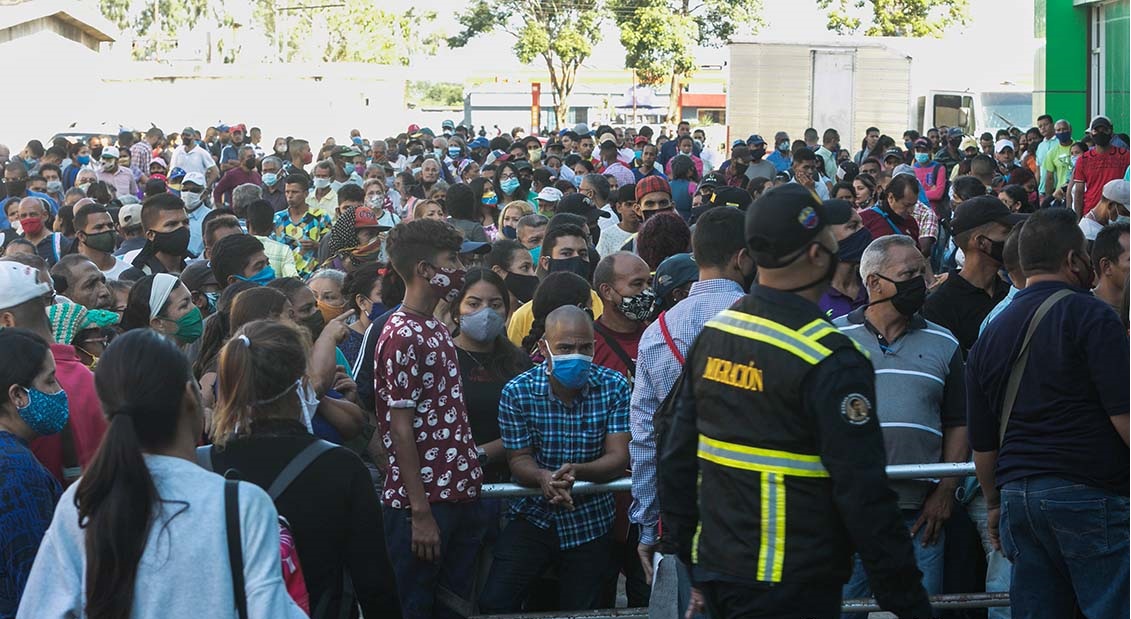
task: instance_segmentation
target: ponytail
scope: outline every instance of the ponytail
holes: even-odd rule
[[[80,526],[85,529],[86,569],[86,616],[92,619],[126,619],[130,618],[139,563],[145,548],[155,504],[159,497],[152,478],[143,458],[132,412],[120,412],[111,417],[109,427],[95,456],[79,483],[75,496]]]
[[[247,433],[250,425],[250,411],[254,398],[254,370],[250,342],[245,334],[231,339],[220,351],[217,377],[218,393],[218,402],[213,414],[212,441],[222,447],[235,432]]]

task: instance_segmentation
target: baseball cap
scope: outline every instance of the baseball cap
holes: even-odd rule
[[[919,138],[914,141],[913,147],[917,149],[920,148],[925,148],[929,150],[931,148],[931,144],[929,140],[925,138]]]
[[[234,132],[238,131],[243,133],[247,132],[245,124],[240,123],[230,127],[230,131]]]
[[[37,297],[43,297],[51,292],[51,285],[45,282],[39,282],[39,270],[16,262],[2,261],[0,265],[0,290],[4,290],[4,294],[0,296],[0,310],[15,307]]]
[[[751,146],[764,145],[767,143],[762,136],[757,134],[753,134],[746,139],[746,144]]]
[[[978,142],[972,137],[965,137],[962,141],[959,149],[964,151],[970,148],[978,149],[979,147]]]
[[[537,199],[541,201],[552,202],[558,202],[562,200],[563,194],[560,189],[550,186],[546,186],[537,195]]]
[[[751,194],[746,190],[738,187],[724,186],[714,191],[709,202],[713,206],[727,206],[737,208],[740,210],[745,211],[753,201]]]
[[[1105,126],[1109,128],[1113,127],[1112,123],[1109,118],[1103,115],[1098,115],[1093,118],[1089,124],[1089,128],[1094,129],[1098,126]]]
[[[181,133],[182,135],[191,133],[191,134],[195,135],[196,132],[195,129],[190,126],[187,126],[182,129]]]
[[[851,220],[852,216],[856,209],[851,203],[845,200],[837,199],[825,200],[822,204],[825,210],[826,219],[825,222],[829,225],[837,225],[846,223]]]
[[[199,172],[190,172],[185,175],[182,181],[182,185],[186,183],[193,183],[201,187],[205,187],[206,183],[204,175]]]
[[[947,131],[947,138],[959,138],[963,137],[963,130],[959,127],[950,127]]]
[[[700,188],[714,188],[725,184],[722,174],[716,172],[712,172],[705,175],[699,185]]]
[[[148,165],[151,167],[156,165],[163,169],[167,169],[167,164],[163,158],[159,157],[153,157]]]
[[[653,280],[653,288],[657,296],[661,298],[666,298],[677,288],[691,282],[699,281],[699,269],[691,253],[682,253],[672,255],[661,262],[656,269]]]
[[[350,144],[351,145],[339,146],[334,153],[338,156],[350,158],[363,155],[354,145]]]
[[[769,268],[779,268],[787,264],[792,257],[807,246],[828,224],[828,217],[820,200],[814,192],[794,182],[768,190],[746,210],[745,233],[748,246],[758,266]]]
[[[231,131],[229,125],[221,123],[216,126],[216,128],[219,132],[223,133]]]
[[[468,148],[473,149],[480,148],[485,149],[489,148],[489,141],[484,137],[480,136],[475,138],[468,143]]]
[[[203,260],[198,260],[188,264],[182,272],[180,278],[182,282],[190,292],[194,292],[201,291],[204,286],[220,286],[213,272],[209,261]]]
[[[73,343],[76,335],[87,320],[88,309],[79,304],[63,302],[51,305],[46,310],[52,330],[52,334],[56,343],[69,344]]]
[[[450,129],[454,130],[455,126],[454,122],[451,120],[444,120],[441,125],[442,129]]]
[[[953,235],[957,235],[991,222],[997,222],[1010,227],[1017,223],[1026,219],[1027,215],[1012,212],[1002,201],[995,196],[985,195],[987,196],[978,196],[962,202],[955,210],[950,227]]]
[[[126,204],[120,209],[118,215],[118,224],[120,228],[128,228],[142,225],[141,216],[142,204]]]
[[[644,144],[648,144],[649,140],[646,136],[642,136],[638,135],[634,140],[634,144],[639,145]]]
[[[635,197],[638,202],[649,193],[662,192],[672,195],[672,191],[670,185],[666,179],[657,175],[650,175],[640,180],[635,187]]]
[[[1002,139],[995,142],[994,147],[994,153],[1000,153],[1007,149],[1014,150],[1014,145],[1012,141],[1007,139]]]
[[[907,174],[915,176],[915,172],[913,167],[907,164],[900,164],[893,169],[892,174],[893,178],[896,176],[903,174]]]
[[[100,158],[106,159],[107,158],[117,159],[120,155],[120,152],[118,148],[114,146],[104,146],[101,153]]]
[[[616,143],[612,140],[608,139],[601,142],[599,146],[600,150],[618,150]]]
[[[574,125],[573,131],[580,137],[586,136],[591,134],[591,131],[589,127],[586,123],[578,123]]]
[[[853,178],[859,174],[859,167],[854,161],[842,161],[837,167],[835,174],[837,181],[841,181],[850,176]]]
[[[887,158],[895,157],[900,159],[904,159],[904,152],[897,148],[892,148],[887,150],[884,154],[884,160],[889,159]]]
[[[1130,206],[1129,201],[1131,198],[1128,193],[1131,192],[1131,184],[1126,180],[1120,179],[1116,179],[1108,182],[1103,186],[1102,195],[1107,200],[1118,203],[1126,208]]]
[[[575,192],[563,197],[556,208],[554,213],[570,213],[582,216],[588,219],[593,213],[602,218],[612,217],[610,212],[597,208],[593,202],[588,197],[583,194]]]
[[[744,146],[748,144],[743,140],[739,138],[735,139],[732,143],[732,148],[739,146]]]
[[[409,124],[407,128],[406,133],[410,134],[416,133],[420,131],[420,125],[413,123],[415,124]]]
[[[463,241],[461,245],[460,254],[485,254],[490,252],[492,248],[490,243],[474,241]]]
[[[358,206],[354,212],[354,229],[379,228],[380,226],[378,216],[371,207],[363,206]]]
[[[183,168],[179,167],[173,167],[170,171],[168,177],[169,180],[172,181],[179,179],[183,179],[187,173]]]

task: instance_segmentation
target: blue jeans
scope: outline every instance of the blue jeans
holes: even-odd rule
[[[383,507],[383,521],[388,553],[396,579],[404,619],[428,619],[434,617],[456,618],[460,615],[442,604],[437,604],[437,591],[440,587],[466,601],[471,600],[478,554],[487,525],[485,511],[479,501],[458,503],[433,503],[430,507],[440,533],[441,545],[440,561],[430,562],[419,560],[412,552],[412,527],[410,510]]]
[[[1126,618],[1129,614],[1129,497],[1051,476],[1038,476],[1006,483],[1001,491],[1001,512],[1000,537],[1004,554],[1012,562],[1011,603],[1016,616],[1028,619],[1072,617],[1077,606],[1087,619]]]
[[[922,583],[929,596],[940,594],[943,588],[943,551],[945,539],[944,533],[940,530],[936,542],[932,545],[924,547],[921,541],[923,530],[921,529],[912,540],[916,563],[922,574]],[[868,597],[872,596],[866,572],[858,553],[854,557],[854,569],[849,581],[843,588],[842,595],[844,599]],[[913,527],[919,516],[919,510],[902,510],[908,531]],[[840,619],[865,619],[868,613],[843,613]]]
[[[496,542],[494,558],[485,587],[479,599],[480,611],[484,614],[516,613],[520,611],[534,581],[552,565],[557,567],[559,592],[557,609],[562,610],[585,610],[597,608],[604,582],[614,568],[610,535],[606,535],[571,549],[560,549],[558,536],[554,528],[542,529],[519,517],[505,527]]]
[[[1008,592],[1010,588],[1010,578],[1012,566],[1001,550],[995,550],[989,540],[986,503],[985,495],[978,489],[976,497],[966,505],[967,513],[978,529],[987,564],[985,584],[985,592]],[[987,619],[1010,619],[1012,610],[1008,607],[997,607],[987,609]]]

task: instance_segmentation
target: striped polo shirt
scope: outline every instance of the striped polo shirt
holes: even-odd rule
[[[892,342],[888,342],[865,318],[866,308],[862,307],[833,321],[836,327],[866,350],[876,371],[876,413],[881,425],[889,465],[934,463],[942,461],[943,428],[965,426],[965,397],[962,353],[958,341],[949,330],[916,314],[910,321],[906,331]],[[899,496],[900,509],[918,510],[933,485],[928,481],[909,480],[889,482]]]

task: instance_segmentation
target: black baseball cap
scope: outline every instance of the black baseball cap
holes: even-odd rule
[[[747,210],[753,200],[751,194],[746,190],[739,187],[726,186],[722,187],[718,187],[713,193],[710,199],[711,206],[728,206],[737,208],[743,211]]]
[[[820,199],[814,192],[797,183],[789,183],[767,191],[747,209],[745,220],[745,235],[748,246],[758,266],[769,268],[779,268],[786,265],[794,255],[809,245],[828,224],[828,217]]]
[[[851,219],[852,215],[855,211],[855,207],[849,201],[838,199],[831,199],[823,202],[826,218],[825,223],[829,225],[836,225],[848,223]]]
[[[600,209],[585,195],[577,192],[573,192],[563,197],[554,210],[556,214],[565,213],[570,213],[582,216],[588,220],[593,212],[599,217],[612,217],[610,212]]]
[[[722,174],[715,172],[711,172],[703,176],[702,180],[699,184],[699,188],[715,188],[726,184]]]
[[[886,151],[883,156],[884,160],[893,157],[903,160],[905,159],[905,155],[900,149],[896,148],[891,148]]]
[[[986,195],[976,197],[963,201],[955,210],[950,226],[952,235],[957,235],[994,221],[1010,227],[1028,218],[1026,214],[1014,213],[999,199],[995,196]]]

